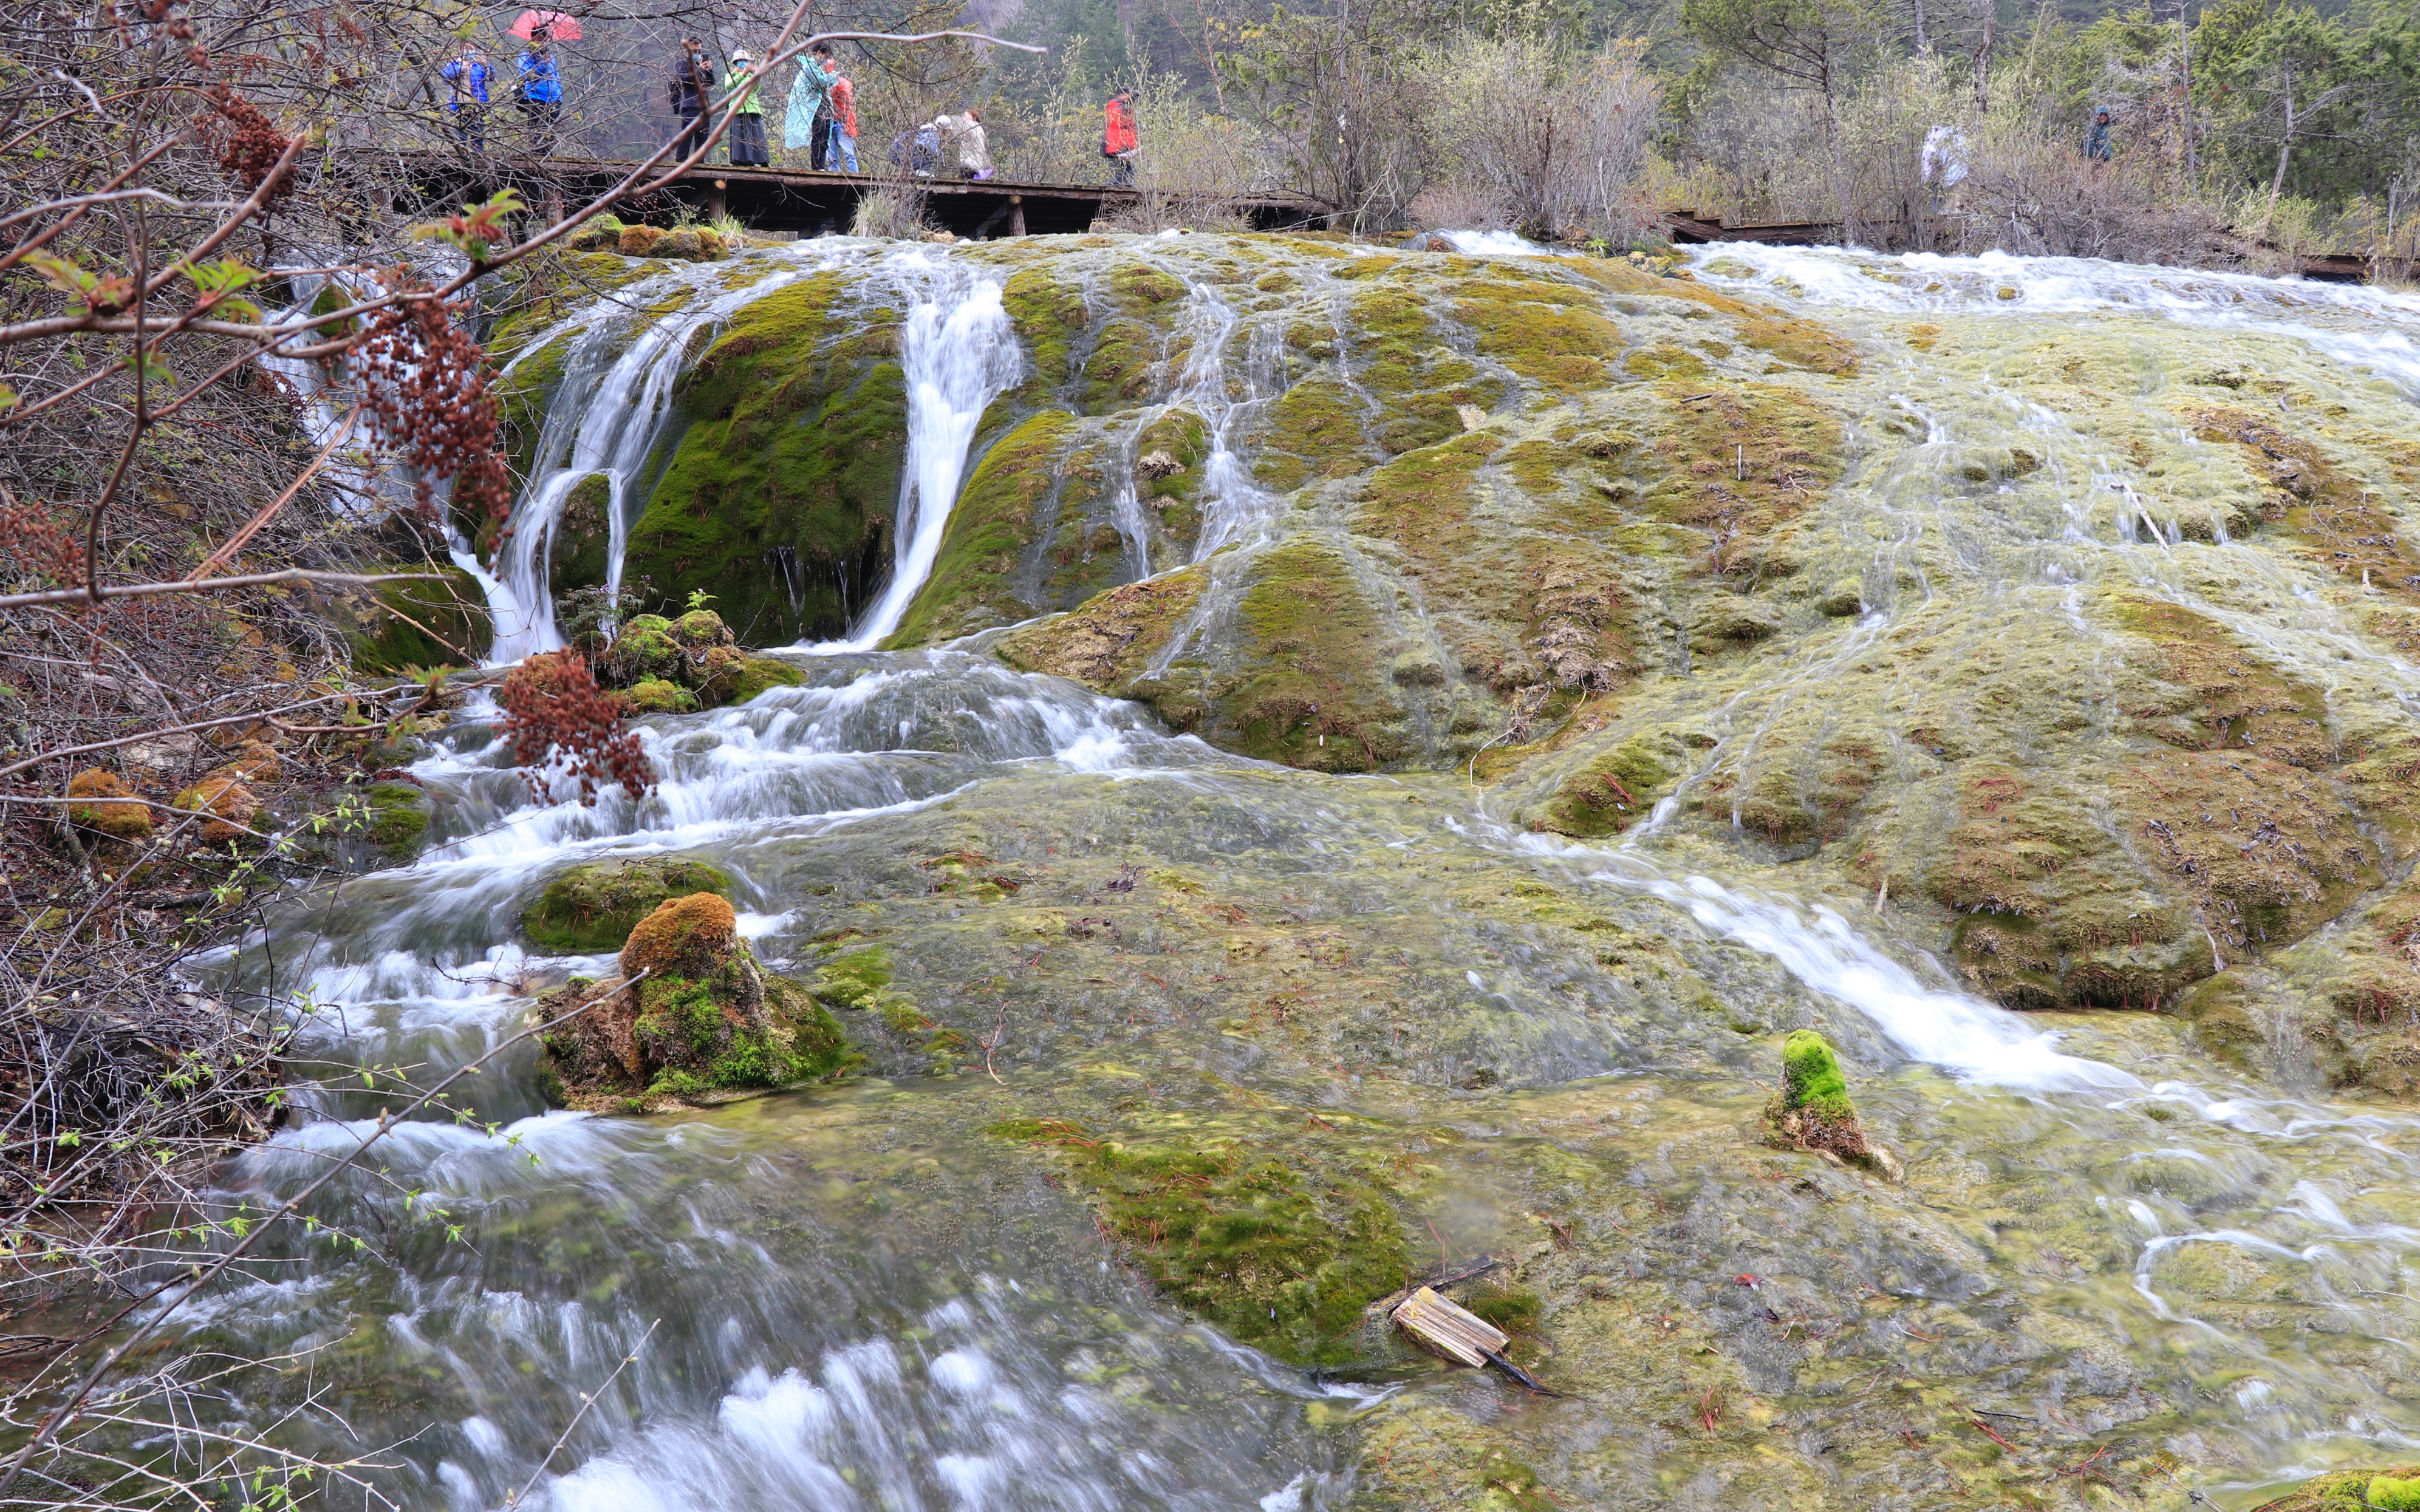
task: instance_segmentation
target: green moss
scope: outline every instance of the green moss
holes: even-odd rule
[[[1398,1288],[1410,1268],[1410,1255],[1388,1196],[1374,1185],[1323,1173],[1302,1158],[1229,1137],[1179,1131],[1161,1138],[1127,1142],[1094,1137],[1078,1125],[1056,1119],[1017,1119],[993,1127],[999,1137],[1053,1145],[1101,1206],[1105,1228],[1128,1249],[1169,1297],[1236,1338],[1298,1365],[1343,1364],[1361,1353],[1354,1341],[1366,1304]]]
[[[1199,698],[1160,687],[1139,686],[1137,680],[1197,606],[1208,581],[1201,568],[1190,568],[1106,591],[1069,613],[1019,628],[998,643],[997,655],[1019,671],[1047,672],[1103,691],[1150,700],[1171,725],[1189,730],[1202,714]],[[1181,696],[1187,701],[1181,708],[1172,701]]]
[[[731,674],[728,703],[743,704],[773,687],[800,686],[805,680],[804,673],[793,664],[773,656],[752,656],[745,658]]]
[[[728,874],[706,863],[681,859],[582,863],[557,875],[520,917],[520,929],[538,949],[551,954],[601,954],[619,949],[635,925],[669,899],[704,891],[728,896],[733,885]]]
[[[893,978],[886,949],[878,945],[843,954],[821,965],[811,991],[819,1001],[845,1008],[861,1008],[892,984]]]
[[[1043,528],[1036,512],[1052,488],[1056,460],[1077,421],[1065,409],[1036,412],[992,446],[972,471],[953,511],[932,573],[886,648],[907,649],[1030,617],[1033,609],[1016,595],[1018,573]]]
[[[430,798],[422,789],[407,783],[381,782],[371,784],[363,794],[370,812],[364,837],[392,859],[401,862],[417,851],[430,821]]]
[[[2376,1489],[2381,1480],[2390,1487],[2420,1485],[2420,1467],[2406,1466],[2376,1470],[2369,1469],[2325,1473],[2304,1482],[2288,1495],[2261,1504],[2253,1512],[2361,1512],[2391,1504],[2378,1501]],[[2419,1499],[2402,1504],[2420,1507]]]
[[[339,590],[326,600],[331,615],[345,631],[352,652],[352,665],[357,673],[389,672],[406,669],[474,664],[492,638],[491,619],[475,578],[452,563],[427,562],[393,563],[375,570],[433,575],[435,580],[391,581],[362,590]]]
[[[1310,378],[1293,385],[1270,409],[1268,431],[1253,462],[1254,474],[1264,486],[1280,491],[1291,490],[1314,478],[1344,476],[1360,470],[1369,461],[1359,420],[1360,402],[1346,385],[1324,378]]]
[[[536,464],[535,449],[543,428],[547,408],[561,383],[577,332],[567,332],[515,363],[496,379],[495,392],[501,408],[506,455],[515,477],[525,480],[533,476]],[[468,533],[478,534],[474,522]]]
[[[687,664],[680,646],[674,638],[670,622],[657,614],[639,614],[628,620],[602,659],[602,668],[613,681],[631,685],[649,680],[672,681],[680,677]]]
[[[1611,750],[1595,757],[1563,780],[1544,803],[1525,817],[1532,828],[1577,838],[1592,838],[1620,832],[1643,815],[1674,779],[1658,743],[1645,736],[1634,736]]]
[[[1033,266],[1019,270],[1003,283],[1001,303],[1014,325],[1034,372],[1034,382],[1046,393],[1054,393],[1070,380],[1072,352],[1091,319],[1081,287],[1061,280],[1046,266]]]
[[[1253,582],[1241,598],[1240,611],[1252,641],[1239,684],[1220,702],[1218,717],[1233,729],[1233,748],[1285,764],[1334,771],[1373,770],[1409,752],[1400,727],[1401,706],[1382,669],[1388,664],[1379,648],[1386,627],[1338,549],[1315,538],[1297,537],[1264,552],[1255,562]]]
[[[675,683],[660,679],[644,679],[634,684],[623,692],[622,697],[631,712],[642,715],[691,713],[698,709],[699,702],[693,693]]]
[[[741,308],[675,390],[677,441],[628,539],[628,579],[651,581],[662,606],[682,605],[693,589],[710,592],[739,639],[756,644],[841,634],[855,602],[842,588],[861,597],[887,555],[906,434],[904,378],[895,361],[896,320],[835,311],[847,284],[837,270],[800,281]]]
[[[576,589],[604,584],[610,568],[611,522],[611,483],[604,473],[591,473],[574,486],[562,503],[549,556],[549,590],[558,596]]]
[[[1807,1029],[1792,1030],[1785,1041],[1783,1052],[1786,1108],[1792,1111],[1807,1110],[1828,1121],[1844,1122],[1855,1117],[1836,1053],[1821,1033]]]
[[[1593,308],[1594,300],[1587,292],[1549,279],[1494,275],[1464,283],[1452,308],[1456,318],[1473,332],[1479,351],[1526,378],[1554,391],[1583,392],[1605,387],[1608,377],[1608,361],[1621,351],[1624,343],[1617,327]]]
[[[1461,1304],[1467,1310],[1508,1335],[1519,1335],[1534,1327],[1543,1312],[1543,1302],[1537,1291],[1514,1288],[1487,1290],[1464,1298]]]
[[[2367,1499],[2372,1507],[2398,1512],[2420,1512],[2420,1477],[2406,1478],[2383,1474],[2373,1477],[2366,1489]]]

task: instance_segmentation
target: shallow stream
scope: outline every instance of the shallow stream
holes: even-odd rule
[[[869,651],[907,608],[894,584],[846,643],[786,651],[807,678],[737,708],[644,722],[663,787],[644,804],[537,805],[475,716],[415,768],[439,814],[422,857],[300,903],[224,969],[297,988],[308,1051],[336,1065],[294,1123],[225,1173],[228,1199],[272,1205],[364,1134],[382,1098],[355,1069],[432,1077],[521,1028],[535,989],[608,963],[526,954],[514,919],[550,875],[576,860],[676,853],[724,867],[758,954],[805,976],[834,937],[885,935],[923,1011],[978,1048],[943,1057],[861,1025],[874,1075],[677,1118],[547,1113],[527,1054],[479,1076],[469,1122],[412,1122],[318,1204],[318,1221],[371,1247],[294,1235],[243,1284],[185,1304],[186,1327],[245,1355],[290,1357],[242,1405],[256,1424],[317,1399],[287,1427],[348,1455],[392,1443],[380,1485],[409,1508],[493,1509],[524,1486],[551,1509],[1306,1507],[1431,1504],[1397,1465],[1509,1448],[1568,1504],[1931,1506],[1997,1450],[1945,1427],[1995,1410],[2024,1420],[2050,1464],[2026,1493],[2071,1505],[2099,1488],[2049,1471],[2120,1444],[2128,1505],[2183,1506],[2189,1484],[2234,1506],[2291,1475],[2420,1451],[2420,1118],[2244,1079],[2189,1049],[2171,1021],[2137,1014],[2015,1015],[1964,994],[1873,899],[1801,879],[1668,808],[1627,839],[1591,846],[1525,833],[1465,775],[1338,778],[1250,763],[1159,729],[1140,708],[1005,668],[975,642],[926,653]],[[1240,1118],[1246,1104],[1430,1152],[1421,1219],[1442,1250],[1516,1253],[1546,1306],[1539,1371],[1574,1395],[1541,1402],[1381,1350],[1357,1370],[1305,1373],[1230,1342],[1156,1298],[1033,1149],[983,1133],[1008,1116]],[[2065,579],[2113,569],[2193,591],[2160,555],[2205,548],[2020,391],[1907,374],[1902,401],[1929,439],[1837,495],[1871,555],[1868,611],[1809,656],[1848,658],[1958,563],[2057,603]],[[2326,362],[2420,393],[2419,309],[2295,285],[2138,270],[1722,248],[1706,279],[1804,309],[2091,321],[2113,310],[2304,345]],[[905,327],[913,430],[897,560],[928,568],[983,407],[1015,375],[994,285],[921,251],[879,272],[924,301]],[[500,657],[557,643],[543,602],[545,521],[573,478],[637,466],[687,332],[750,296],[698,301],[646,340],[584,353],[541,451],[570,459],[533,486],[502,583]],[[1811,1022],[1842,1042],[1869,1123],[1909,1169],[1891,1188],[1760,1149],[1754,1131],[1779,1029]],[[1983,425],[2042,436],[2063,508],[1951,519],[1934,484]],[[1251,404],[1250,349],[1196,285],[1197,359],[1169,397],[1210,410],[1228,468],[1228,403]],[[1759,738],[1805,671],[1771,667],[1711,709],[1709,766]],[[1015,877],[1006,899],[952,894],[926,862],[970,852]],[[1271,506],[1238,471],[1220,484],[1218,544],[1246,537]],[[2410,701],[2420,683],[2391,660],[2368,671],[2367,697]],[[1704,1388],[1736,1404],[1699,1434],[1673,1406]],[[2324,623],[2286,652],[2317,661]]]

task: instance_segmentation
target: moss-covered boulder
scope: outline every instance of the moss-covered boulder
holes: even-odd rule
[[[625,706],[635,715],[694,713],[700,705],[696,695],[677,684],[665,679],[648,678],[634,683],[622,692]]]
[[[254,825],[264,806],[259,798],[239,775],[218,770],[176,795],[171,801],[180,821],[201,815],[197,834],[202,843],[216,846],[262,839],[262,833]]]
[[[599,954],[621,949],[636,925],[671,898],[704,893],[728,896],[733,882],[722,871],[701,861],[674,858],[659,860],[619,860],[582,863],[555,876],[520,916],[520,930],[537,948],[552,954]]]
[[[838,1024],[803,986],[762,972],[737,933],[729,903],[711,892],[665,901],[632,930],[620,956],[621,976],[605,983],[570,983],[539,1000],[540,1023],[572,1012],[568,1023],[544,1036],[548,1070],[556,1094],[573,1107],[635,1109],[704,1102],[828,1076],[855,1063]]]
[[[75,773],[68,785],[68,796],[72,800],[67,811],[70,823],[114,839],[132,841],[147,838],[155,827],[149,805],[134,799],[133,791],[116,774],[101,768],[88,768]]]
[[[742,705],[771,688],[800,686],[805,680],[804,673],[793,664],[772,656],[744,656],[730,673],[724,702]]]
[[[1896,1178],[1900,1165],[1887,1149],[1869,1140],[1848,1092],[1847,1082],[1833,1047],[1821,1033],[1807,1028],[1790,1032],[1782,1051],[1783,1085],[1766,1108],[1769,1143],[1811,1151],[1836,1164],[1854,1164]]]
[[[611,484],[604,473],[592,473],[576,484],[563,501],[549,553],[549,586],[554,595],[604,584],[610,568],[611,520]]]
[[[662,470],[629,536],[625,580],[650,582],[662,609],[683,607],[693,591],[712,593],[721,617],[742,640],[757,645],[841,635],[887,571],[906,435],[904,378],[895,358],[897,316],[859,306],[863,287],[837,270],[810,277],[743,307],[678,383]]]
[[[372,570],[414,575],[414,579],[339,588],[321,592],[320,604],[349,642],[355,672],[382,674],[406,669],[476,665],[492,637],[492,620],[477,580],[468,571],[449,562],[427,561],[390,563]]]

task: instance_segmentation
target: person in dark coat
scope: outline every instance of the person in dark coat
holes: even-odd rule
[[[2084,155],[2096,164],[2110,162],[2114,156],[2111,114],[2104,108],[2097,111],[2085,139]]]
[[[714,66],[698,39],[685,39],[668,82],[669,101],[679,124],[673,138],[674,155],[685,158],[695,149],[708,129],[704,113],[711,100],[715,80]]]

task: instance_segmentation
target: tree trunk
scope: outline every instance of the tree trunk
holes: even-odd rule
[[[1924,0],[1912,0],[1913,27],[1914,33],[1913,39],[1916,52],[1920,54],[1930,52],[1925,22]]]
[[[1978,115],[1989,110],[1989,70],[1996,35],[1996,16],[1995,0],[1976,0],[1981,25],[1980,40],[1974,57],[1974,82],[1976,104]]]
[[[1850,247],[1856,242],[1850,177],[1839,128],[1833,49],[1834,29],[1829,5],[1818,2],[1817,12],[1822,30],[1821,44],[1822,85],[1824,101],[1824,125],[1833,161],[1836,195],[1839,216],[1841,245]]]
[[[2296,129],[2292,74],[2289,67],[2285,70],[2283,98],[2284,107],[2284,131],[2259,236],[2265,239],[2269,232],[2288,164],[2290,150]]]
[[[2197,144],[2195,140],[2190,51],[2190,33],[2186,21],[2187,0],[2179,0],[2179,10],[2184,143],[2189,182],[2198,191]]]

